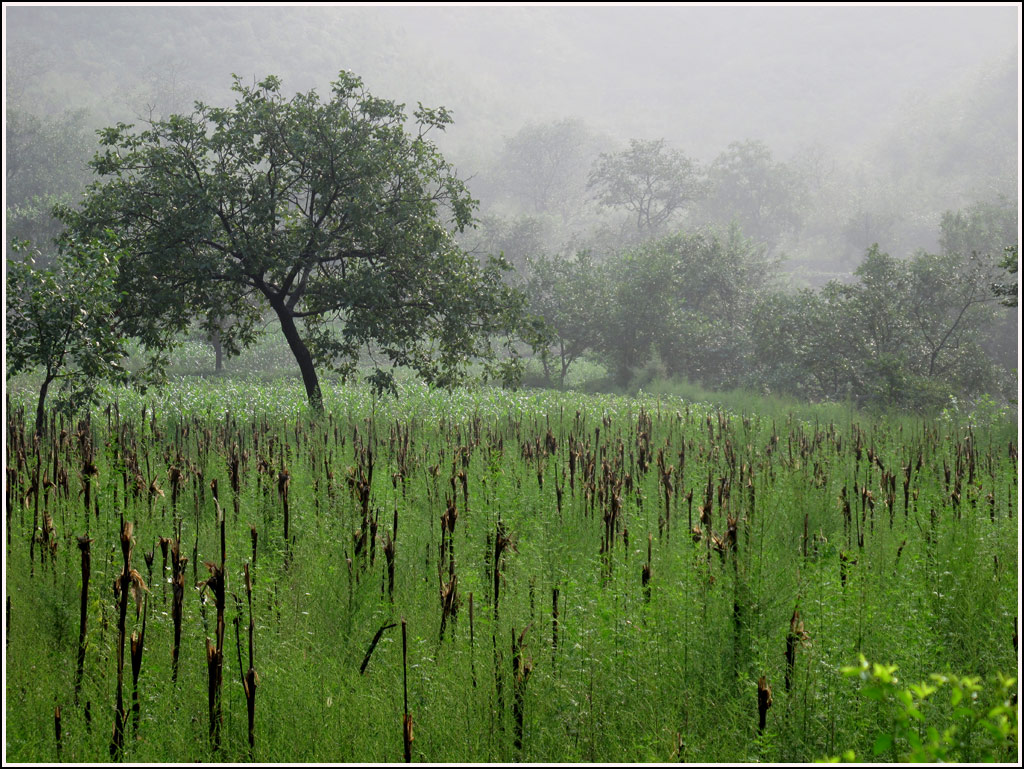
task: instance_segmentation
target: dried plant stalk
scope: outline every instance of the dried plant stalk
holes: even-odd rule
[[[122,572],[114,581],[114,593],[119,605],[117,656],[117,681],[115,711],[115,719],[112,738],[109,748],[112,759],[120,759],[124,743],[124,729],[127,718],[123,695],[124,649],[126,638],[126,619],[129,594],[133,596],[137,605],[141,599],[141,593],[147,589],[139,573],[130,566],[133,543],[133,525],[131,521],[123,523],[120,541],[124,564]]]
[[[404,759],[405,763],[411,763],[411,751],[413,739],[413,720],[408,708],[407,663],[407,642],[406,621],[403,617],[401,621],[402,629],[403,680],[403,741]]]
[[[514,743],[516,750],[521,750],[523,745],[525,688],[533,668],[533,660],[524,659],[523,648],[525,636],[530,626],[526,626],[519,635],[517,640],[514,628],[512,630],[512,657],[513,679],[513,719],[515,724]]]
[[[93,540],[84,535],[78,538],[78,546],[81,552],[82,585],[80,607],[80,629],[74,690],[74,701],[77,706],[83,676],[86,648],[87,621],[88,611],[88,590],[91,571],[91,550],[90,545]]]
[[[140,704],[138,692],[138,684],[141,666],[148,609],[148,595],[145,601],[142,626],[140,633],[132,633],[130,640],[130,647],[133,685],[132,706],[133,734],[137,734],[140,717]]]
[[[761,676],[758,682],[757,694],[758,700],[758,708],[759,722],[758,731],[762,735],[766,727],[766,719],[767,713],[772,704],[772,690],[768,684],[765,676]]]

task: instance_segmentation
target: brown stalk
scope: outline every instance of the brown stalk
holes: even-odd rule
[[[239,618],[237,614],[235,618],[236,640],[236,648],[238,653],[239,669],[247,706],[248,726],[249,758],[253,760],[254,756],[255,740],[254,729],[255,701],[256,689],[260,680],[254,666],[254,623],[252,611],[252,585],[249,565],[247,562],[244,566],[244,575],[249,611],[248,642],[249,664],[247,672],[241,673],[243,669],[241,653],[239,627]]]
[[[411,763],[411,751],[413,739],[413,720],[408,708],[407,665],[407,646],[406,619],[401,619],[402,631],[403,678],[403,736],[404,758],[405,763]]]
[[[91,569],[91,556],[90,547],[92,539],[84,535],[78,538],[78,546],[81,552],[82,587],[80,606],[80,630],[74,690],[74,701],[77,706],[83,676],[86,647],[87,619],[88,609],[88,591]],[[10,634],[8,629],[8,639]]]
[[[840,576],[841,586],[845,588],[848,578],[849,569],[853,566],[857,564],[858,560],[853,558],[844,551],[841,551],[839,555],[840,563]]]
[[[527,625],[519,635],[517,640],[514,628],[512,630],[512,657],[513,679],[513,719],[515,724],[514,745],[517,750],[521,750],[523,745],[525,688],[533,668],[533,660],[524,660],[523,653],[524,638],[531,625]]]
[[[556,660],[558,645],[559,615],[559,587],[553,587],[552,592],[552,662],[554,667]]]
[[[123,524],[120,541],[124,565],[123,569],[114,582],[114,592],[119,604],[117,659],[117,679],[115,717],[112,740],[109,748],[112,759],[120,760],[124,743],[124,728],[127,718],[123,697],[124,649],[126,638],[126,620],[129,592],[139,604],[141,593],[147,589],[139,573],[132,568],[130,563],[133,544],[133,525],[130,521]]]
[[[894,578],[898,570],[898,567],[902,553],[906,544],[906,539],[903,539],[901,543],[898,548],[896,557],[895,561],[894,572]]]
[[[476,688],[477,684],[475,671],[474,652],[474,607],[473,594],[471,591],[468,597],[469,613],[470,635],[470,651],[471,673],[471,677],[473,688]]]
[[[287,547],[289,540],[289,495],[290,475],[287,469],[282,466],[282,468],[278,476],[278,492],[281,499],[283,510],[283,517],[284,539]]]
[[[171,543],[172,583],[172,620],[174,628],[174,636],[172,652],[172,682],[176,682],[177,678],[181,635],[185,578],[184,571],[188,561],[187,557],[180,555],[180,548],[181,544],[180,533]]]
[[[62,741],[62,733],[61,710],[60,706],[56,704],[54,711],[54,724],[57,758],[59,762],[62,757],[62,750],[63,746]]]
[[[132,706],[133,734],[137,734],[140,717],[140,703],[138,693],[138,682],[140,674],[148,609],[148,595],[145,602],[142,626],[139,633],[132,633],[130,639],[130,649],[133,685]]]
[[[219,565],[208,562],[205,564],[210,572],[210,578],[203,583],[204,588],[209,590],[213,593],[217,615],[216,634],[215,645],[209,638],[206,642],[208,673],[208,692],[211,747],[215,751],[219,749],[222,720],[221,696],[223,667],[223,646],[225,625],[224,618],[226,589],[225,548],[225,516],[217,500],[215,499],[221,536],[221,561]]]
[[[648,546],[647,561],[642,568],[641,580],[644,597],[645,602],[650,602],[651,594],[650,581],[652,574],[652,535],[649,533],[648,542]]]
[[[389,533],[385,533],[385,541],[383,549],[386,563],[388,600],[394,602],[395,556],[395,542]],[[382,586],[382,598],[383,596],[383,584]]]
[[[168,556],[168,552],[171,541],[171,538],[160,537],[159,541],[162,554],[162,569],[161,573],[162,595],[164,604],[166,604],[166,586],[167,580],[166,576]]]
[[[806,646],[809,641],[809,636],[805,630],[797,608],[795,608],[791,618],[790,629],[787,635],[785,657],[786,661],[785,682],[785,689],[787,693],[791,690],[795,661],[795,656],[798,646]]]
[[[144,552],[144,558],[147,569],[147,584],[151,585],[153,584],[152,571],[153,564],[155,557],[155,546],[149,551]]]
[[[360,667],[360,675],[364,675],[370,661],[372,655],[384,632],[396,626],[396,623],[390,623],[392,624],[382,625],[375,634],[367,650]]]
[[[772,691],[768,684],[765,676],[761,676],[758,682],[757,692],[758,702],[758,712],[759,718],[758,733],[762,735],[766,727],[766,719],[767,713],[772,704]]]

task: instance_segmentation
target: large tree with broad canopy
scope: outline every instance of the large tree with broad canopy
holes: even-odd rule
[[[502,263],[493,259],[483,266],[457,246],[451,234],[472,225],[476,202],[427,134],[452,122],[445,108],[415,110],[415,131],[407,132],[403,105],[370,96],[357,76],[342,72],[324,101],[313,90],[286,99],[276,76],[250,86],[234,76],[235,105],[224,109],[197,103],[192,113],[149,122],[143,131],[123,123],[100,132],[103,148],[91,164],[102,178],[91,186],[80,210],[63,212],[71,231],[84,234],[111,228],[126,246],[118,273],[127,316],[138,319],[141,341],[165,339],[153,329],[182,328],[198,317],[209,330],[217,329],[226,350],[233,353],[258,337],[267,309],[272,309],[299,366],[311,408],[322,409],[318,365],[352,375],[361,352],[368,348],[397,365],[409,366],[434,384],[450,385],[462,378],[471,359],[495,360],[494,335],[510,340],[523,301],[501,281]],[[392,386],[391,374],[378,367],[370,379],[380,387]]]

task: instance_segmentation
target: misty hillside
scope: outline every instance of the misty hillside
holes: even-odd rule
[[[197,100],[216,107],[233,104],[232,74],[248,86],[273,73],[287,95],[314,89],[324,97],[340,71],[353,71],[374,96],[404,104],[408,115],[420,104],[451,109],[455,122],[430,135],[477,202],[474,225],[459,235],[459,246],[481,260],[501,253],[514,268],[507,280],[532,292],[533,309],[546,317],[565,310],[558,293],[572,285],[572,299],[597,307],[583,264],[602,276],[609,303],[588,327],[606,326],[619,343],[633,319],[613,316],[630,295],[653,304],[657,291],[671,320],[662,330],[661,364],[669,375],[689,376],[708,386],[767,385],[749,370],[754,338],[774,339],[773,323],[789,312],[802,323],[866,288],[873,265],[906,290],[942,260],[949,276],[968,269],[948,261],[979,254],[989,261],[972,285],[991,303],[991,285],[1009,286],[1002,276],[1004,251],[1018,242],[1020,7],[642,7],[638,8],[454,7],[5,7],[7,237],[47,245],[61,230],[51,214],[55,203],[77,206],[93,176],[87,164],[98,145],[95,130],[122,121],[138,124],[192,112]],[[1011,379],[1016,365],[1016,316],[1006,309],[977,320],[977,340]],[[627,382],[657,348],[650,329],[636,328],[630,354],[610,365],[607,339],[580,347]],[[959,388],[1006,391],[1007,384],[964,370]],[[646,175],[656,180],[647,199],[625,189]],[[837,397],[837,385],[805,387],[817,397]],[[684,362],[688,347],[709,346],[706,358]],[[718,291],[723,303],[705,312],[701,302]],[[785,355],[807,350],[809,342],[795,337]],[[946,351],[942,344],[908,354],[929,357]],[[563,379],[577,354],[563,358]],[[792,389],[787,373],[776,387]],[[936,292],[936,282],[913,290]],[[894,371],[887,357],[878,371]]]
[[[458,127],[513,129],[527,121],[578,115],[619,138],[665,136],[704,158],[734,139],[758,138],[787,153],[802,143],[817,142],[845,148],[897,121],[907,101],[941,93],[965,73],[1014,55],[1010,8],[905,8],[875,9],[555,8],[163,8],[8,8],[10,79],[31,82],[38,111],[55,112],[75,104],[118,118],[133,95],[175,79],[179,97],[220,98],[227,94],[229,73],[258,77],[273,72],[294,90],[322,87],[342,68],[358,72],[375,91],[401,101],[443,104],[456,111]]]

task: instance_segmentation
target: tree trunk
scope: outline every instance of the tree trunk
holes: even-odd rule
[[[45,401],[50,383],[52,382],[53,376],[47,376],[44,380],[40,388],[37,405],[35,429],[37,435],[42,435],[45,429],[46,422],[45,413]]]
[[[312,410],[319,413],[323,413],[323,400],[313,360],[307,346],[301,338],[290,310],[282,302],[270,302],[278,316],[283,332],[291,350],[297,361],[303,380],[307,395],[309,406]]]
[[[215,372],[220,373],[223,368],[223,346],[221,342],[219,329],[212,332],[209,340],[215,352]]]

